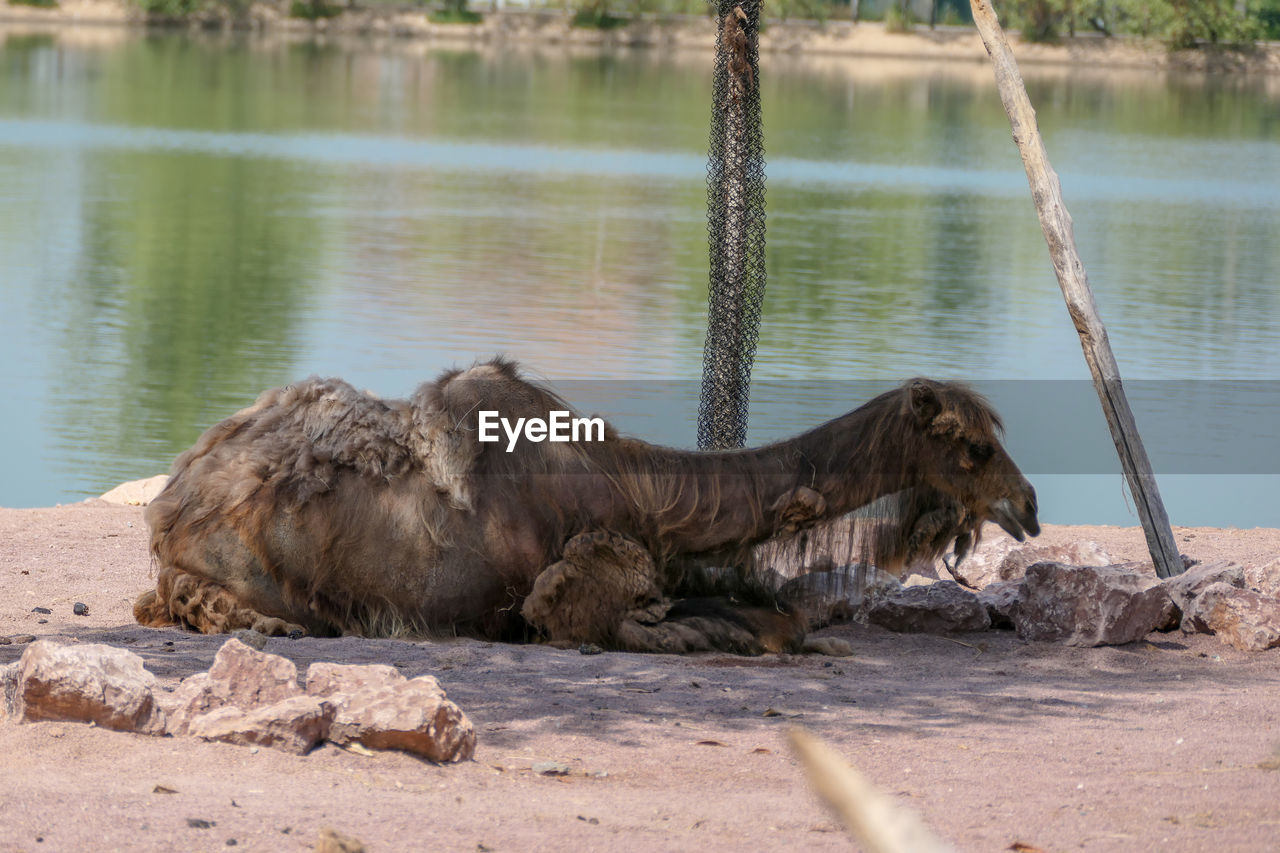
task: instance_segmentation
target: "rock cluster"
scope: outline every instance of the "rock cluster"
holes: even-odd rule
[[[351,666],[317,662],[309,667],[305,687],[299,686],[295,664],[282,657],[258,651],[234,638],[221,647],[209,671],[188,677],[171,695],[157,690],[155,677],[143,667],[143,659],[125,650],[99,644],[65,645],[46,640],[33,643],[17,662],[0,668],[0,712],[26,722],[57,720],[91,722],[107,728],[157,735],[193,736],[208,740],[269,747],[303,755],[325,739],[339,744],[359,743],[367,748],[403,750],[440,763],[471,759],[475,746],[474,726],[431,676],[408,679],[388,665]]]
[[[1149,564],[1081,565],[1082,559],[1107,556],[1095,544],[1086,542],[1059,548],[1037,545],[1008,547],[986,553],[977,566],[966,565],[957,576],[981,582],[974,592],[953,581],[932,582],[913,576],[903,585],[872,569],[868,590],[855,600],[856,591],[829,608],[829,614],[852,609],[862,620],[901,632],[952,633],[1014,628],[1022,638],[1081,646],[1115,645],[1138,641],[1153,631],[1209,632],[1239,650],[1260,650],[1280,646],[1280,560],[1263,569],[1247,568],[1226,561],[1195,565],[1182,575],[1162,581],[1155,577]],[[810,614],[817,609],[812,593],[805,603]]]

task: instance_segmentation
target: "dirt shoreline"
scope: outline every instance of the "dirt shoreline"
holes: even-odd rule
[[[422,9],[377,7],[347,10],[335,18],[313,22],[285,17],[276,6],[254,4],[246,20],[236,25],[265,34],[292,37],[372,36],[479,47],[496,44],[522,44],[558,48],[653,49],[707,52],[714,39],[714,24],[709,18],[685,17],[666,20],[641,20],[611,31],[571,28],[567,13],[553,10],[488,12],[479,25],[433,24]],[[846,57],[987,63],[986,52],[976,31],[970,27],[919,28],[909,33],[890,33],[881,23],[832,20],[820,24],[812,21],[771,21],[759,40],[762,53],[812,57]],[[1011,33],[1016,55],[1022,65],[1280,75],[1280,42],[1265,42],[1248,51],[1210,47],[1194,50],[1169,51],[1159,43],[1132,38],[1080,35],[1052,45],[1025,43]],[[103,27],[125,30],[159,25],[197,30],[219,29],[226,23],[217,19],[185,21],[148,21],[138,8],[119,0],[63,0],[57,8],[47,9],[18,5],[0,5],[0,34],[62,33]]]
[[[0,851],[228,849],[309,850],[325,826],[361,838],[371,850],[583,849],[848,850],[849,839],[813,797],[783,739],[787,725],[812,729],[960,850],[998,850],[1018,841],[1048,849],[1149,850],[1273,849],[1280,844],[1280,772],[1264,769],[1280,737],[1280,650],[1244,654],[1207,635],[1156,634],[1128,646],[1088,649],[1019,641],[1010,631],[939,637],[847,625],[823,630],[853,644],[853,658],[602,655],[459,640],[414,643],[385,640],[272,639],[266,648],[305,666],[315,660],[396,664],[406,675],[433,674],[478,726],[476,761],[440,768],[392,752],[363,756],[328,745],[302,758],[264,749],[113,733],[73,723],[0,724],[0,754],[5,755]],[[224,639],[132,625],[130,603],[151,581],[142,509],[91,501],[55,508],[0,511],[0,638],[20,634],[121,646],[141,655],[166,688],[207,667]],[[1177,529],[1178,545],[1191,556],[1266,565],[1280,556],[1280,530]],[[1094,542],[1116,560],[1141,559],[1145,548],[1138,528],[1046,526],[1043,543]],[[567,763],[571,775],[552,778],[531,773],[534,761]],[[19,658],[24,645],[0,645],[0,665]],[[77,600],[90,606],[88,616],[72,615]]]

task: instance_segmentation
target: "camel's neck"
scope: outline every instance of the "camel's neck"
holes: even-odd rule
[[[637,442],[622,441],[598,462],[601,470],[621,473],[608,477],[609,499],[584,495],[593,505],[600,524],[641,530],[670,552],[702,553],[744,546],[776,535],[787,523],[805,524],[841,515],[910,485],[915,478],[914,465],[901,453],[885,452],[895,443],[893,433],[875,413],[858,410],[791,440],[748,450],[701,453],[658,448]]]

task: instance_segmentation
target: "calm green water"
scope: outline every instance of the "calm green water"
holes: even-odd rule
[[[710,65],[697,55],[450,52],[394,42],[317,45],[162,36],[103,39],[97,44],[12,34],[0,42],[0,388],[5,404],[0,506],[45,505],[98,493],[120,481],[158,473],[208,425],[251,401],[261,389],[315,373],[341,376],[385,395],[402,395],[444,367],[504,351],[552,379],[636,380],[565,387],[573,401],[616,416],[623,428],[666,443],[692,445],[706,294],[705,167]],[[866,396],[859,382],[931,374],[980,380],[1007,414],[1014,453],[1042,492],[1046,520],[1132,522],[1093,393],[1078,381],[1088,376],[1054,280],[1005,119],[985,66],[766,58],[762,76],[768,157],[769,286],[755,375],[769,384],[758,396],[751,437],[761,441],[816,423]],[[1280,374],[1280,80],[1054,72],[1029,73],[1029,87],[1076,222],[1076,234],[1125,376],[1143,380],[1143,429],[1181,424],[1156,460],[1175,524],[1279,524],[1276,391]],[[1193,465],[1175,457],[1208,437],[1222,446]],[[1049,435],[1082,438],[1084,450],[1060,453]]]

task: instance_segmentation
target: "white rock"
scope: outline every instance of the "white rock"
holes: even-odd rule
[[[100,499],[113,504],[135,506],[144,506],[148,504],[163,490],[169,479],[167,475],[157,475],[149,478],[122,483],[102,495]]]

